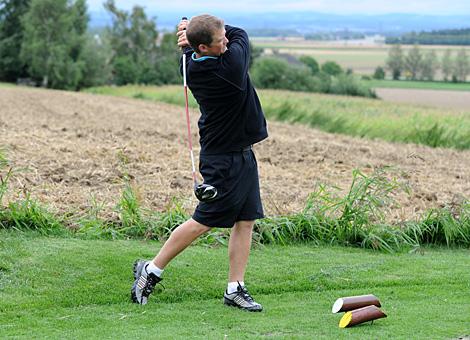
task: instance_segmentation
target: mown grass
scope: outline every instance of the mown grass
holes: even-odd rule
[[[470,304],[467,298],[470,287],[470,254],[468,250],[423,249],[415,253],[395,255],[337,247],[317,247],[309,245],[255,247],[250,258],[246,279],[250,291],[264,307],[265,312],[254,314],[243,312],[223,306],[221,299],[226,284],[227,252],[225,247],[210,248],[199,246],[190,247],[169,265],[164,274],[164,289],[151,297],[148,306],[138,306],[129,302],[129,291],[132,281],[131,265],[135,259],[152,257],[161,245],[157,242],[124,240],[120,241],[86,240],[39,236],[35,233],[0,230],[0,337],[67,338],[255,338],[271,337],[278,338],[368,339],[382,338],[403,339],[418,338],[422,339],[453,338],[470,333],[469,326]],[[340,315],[331,314],[331,306],[338,297],[370,293],[378,295],[388,318],[349,329],[338,329]]]
[[[392,142],[424,144],[433,147],[441,147],[461,149],[470,149],[470,110],[466,112],[427,108],[423,107],[390,103],[369,99],[274,90],[258,90],[259,95],[265,113],[268,118],[315,127],[328,132],[337,133],[371,139],[380,139]],[[92,93],[121,96],[150,100],[160,101],[183,106],[185,101],[181,86],[150,87],[142,86],[126,86],[124,87],[100,87],[87,90]],[[189,105],[195,109],[198,105],[191,96]]]
[[[439,81],[425,81],[389,80],[377,80],[373,79],[371,80],[364,80],[368,87],[375,88],[392,88],[415,89],[444,90],[455,91],[470,91],[470,83],[454,83]]]

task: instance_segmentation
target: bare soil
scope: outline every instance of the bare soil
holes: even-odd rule
[[[72,211],[78,213],[89,208],[93,199],[103,205],[105,215],[113,215],[124,186],[123,175],[128,173],[143,205],[154,210],[166,210],[175,196],[190,213],[198,203],[192,194],[191,166],[185,136],[184,112],[181,107],[141,100],[78,93],[22,88],[0,88],[0,143],[16,172],[8,199],[13,199],[22,192],[31,192],[33,197],[61,212]],[[394,219],[411,219],[428,208],[443,206],[470,196],[470,151],[459,151],[448,149],[437,149],[409,144],[394,144],[325,133],[318,130],[269,121],[270,138],[255,146],[260,172],[262,196],[267,215],[288,214],[298,212],[303,208],[307,198],[320,182],[341,187],[344,193],[351,184],[353,168],[369,174],[376,168],[391,166],[400,180],[408,183],[412,190],[411,194],[396,194],[399,204],[394,206],[390,216]],[[199,113],[196,109],[192,112],[192,124],[194,131]],[[197,141],[197,131],[193,140]]]

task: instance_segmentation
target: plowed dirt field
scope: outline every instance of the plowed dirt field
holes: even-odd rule
[[[33,197],[59,210],[80,212],[90,207],[92,198],[104,205],[103,215],[113,215],[124,185],[122,173],[128,172],[144,206],[156,210],[164,210],[170,205],[173,197],[179,198],[189,213],[197,203],[192,194],[191,166],[185,138],[184,112],[181,107],[141,100],[68,92],[23,88],[0,88],[0,146],[17,172],[10,184],[12,190],[6,199],[14,199],[18,192],[31,191]],[[470,151],[460,151],[407,144],[394,144],[325,133],[314,129],[269,121],[270,138],[254,147],[259,163],[262,195],[267,215],[289,214],[302,210],[308,196],[319,182],[338,186],[345,192],[351,183],[353,168],[369,174],[377,167],[392,166],[401,180],[411,185],[411,194],[396,194],[400,205],[396,205],[389,216],[393,219],[409,219],[431,207],[438,207],[470,196]],[[193,141],[197,142],[196,124],[199,112],[192,110]]]

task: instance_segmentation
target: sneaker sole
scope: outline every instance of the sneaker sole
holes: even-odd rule
[[[235,307],[239,309],[251,312],[261,312],[262,310],[262,306],[258,307],[249,308],[240,306],[231,300],[224,297],[224,304],[231,307]]]

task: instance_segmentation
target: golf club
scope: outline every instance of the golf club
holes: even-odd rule
[[[195,195],[199,201],[204,202],[209,202],[213,200],[217,197],[217,189],[211,185],[203,183],[199,184],[197,180],[195,166],[194,155],[192,146],[192,142],[190,122],[189,114],[188,99],[188,93],[186,77],[186,55],[184,52],[182,61],[183,67],[183,76],[185,99],[185,106],[187,127],[188,137],[188,143],[192,165],[192,174],[194,185],[194,191]],[[187,20],[187,18],[183,16],[182,20]]]

